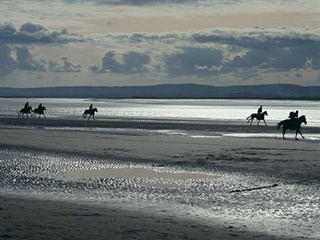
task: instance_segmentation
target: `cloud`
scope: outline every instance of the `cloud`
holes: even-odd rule
[[[15,47],[14,51],[8,46],[0,43],[0,75],[2,76],[7,75],[11,73],[16,69],[26,70],[31,71],[42,71],[61,72],[81,72],[81,65],[72,63],[67,56],[61,57],[61,62],[57,62],[51,61],[47,62],[42,59],[35,59],[33,55],[29,51],[26,47]],[[12,58],[12,53],[16,53],[16,59]]]
[[[127,73],[125,74],[134,73],[141,73],[146,72],[148,71],[146,67],[146,65],[150,63],[151,58],[148,54],[130,51],[126,53],[121,54],[117,54],[113,51],[108,51],[110,52],[107,52],[102,60],[101,69],[98,65],[93,65],[89,67],[89,70],[96,73],[106,72],[121,73]]]
[[[2,44],[0,44],[0,76],[3,76],[13,72],[17,64],[16,62],[11,56],[12,51],[11,48],[6,45]]]
[[[316,32],[312,33],[304,28],[304,30],[298,29],[294,30],[285,28],[287,29],[270,31],[266,30],[250,31],[237,31],[215,30],[211,32],[201,33],[197,33],[192,36],[195,42],[203,44],[222,44],[242,48],[245,53],[236,55],[231,61],[226,64],[228,67],[241,68],[253,68],[251,67],[278,69],[282,69],[303,68],[307,65],[315,69],[319,69],[320,53],[320,35]]]
[[[16,47],[17,61],[18,67],[21,69],[35,71],[45,71],[47,70],[46,63],[44,60],[35,60],[26,47]]]
[[[17,43],[21,44],[44,43],[48,44],[51,43],[63,43],[72,42],[85,41],[83,37],[75,34],[69,34],[65,28],[60,32],[56,31],[50,31],[46,28],[38,24],[28,23],[23,24],[18,31],[12,23],[7,23],[0,25],[0,42],[8,44],[12,44]]]
[[[75,64],[71,62],[67,56],[65,56],[61,58],[62,63],[52,62],[54,61],[49,61],[48,66],[49,71],[56,72],[81,72],[81,65],[79,64]]]
[[[165,68],[168,74],[173,76],[194,75],[194,74],[199,75],[205,75],[212,74],[214,71],[218,71],[219,67],[222,63],[223,57],[223,53],[221,50],[208,48],[184,47],[180,52],[164,56],[164,60]]]

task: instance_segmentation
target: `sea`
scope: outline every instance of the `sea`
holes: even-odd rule
[[[96,119],[103,118],[156,119],[188,120],[233,121],[245,122],[246,118],[252,113],[256,113],[259,106],[263,106],[263,111],[267,111],[266,122],[275,123],[288,118],[289,112],[298,110],[300,115],[305,115],[309,126],[313,126],[320,127],[320,101],[275,100],[247,100],[237,99],[233,100],[227,99],[140,99],[93,99],[47,98],[34,98],[30,99],[20,98],[0,98],[0,110],[2,115],[17,115],[17,111],[21,109],[27,101],[35,109],[40,103],[47,108],[46,113],[47,117],[56,118],[80,118],[85,109],[89,108],[91,104],[99,110],[96,115]]]

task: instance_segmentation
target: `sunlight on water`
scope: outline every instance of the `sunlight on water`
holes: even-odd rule
[[[16,115],[18,110],[22,108],[25,102],[29,101],[31,106],[36,107],[40,102],[47,107],[47,117],[80,118],[83,112],[91,103],[98,108],[97,118],[135,118],[158,119],[183,119],[187,120],[191,119],[214,120],[240,120],[244,122],[251,113],[255,113],[260,105],[269,113],[266,117],[266,121],[277,122],[287,118],[290,111],[299,110],[300,115],[306,115],[309,126],[320,126],[320,101],[299,101],[277,100],[152,100],[148,99],[104,100],[68,99],[3,99],[2,97],[1,102],[0,110],[3,114]]]

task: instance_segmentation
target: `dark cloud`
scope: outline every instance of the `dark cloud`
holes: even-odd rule
[[[17,60],[18,66],[21,69],[35,71],[45,71],[47,70],[45,61],[41,60],[35,60],[26,47],[16,47]]]
[[[243,68],[250,68],[255,67],[264,68],[281,69],[304,68],[307,62],[311,63],[311,67],[315,69],[320,69],[320,39],[318,35],[302,33],[292,31],[287,33],[271,32],[266,31],[250,32],[241,32],[231,31],[229,32],[220,30],[218,31],[214,31],[212,34],[208,33],[197,33],[192,36],[195,42],[205,44],[212,43],[225,44],[225,45],[241,47],[246,53],[243,55],[237,55],[227,65],[228,67]]]
[[[54,61],[49,61],[48,66],[49,71],[56,72],[81,72],[81,65],[79,64],[75,64],[70,61],[68,57],[65,56],[61,58],[62,63],[52,62]]]
[[[17,64],[16,62],[11,56],[12,51],[11,48],[6,45],[2,44],[0,44],[0,76],[3,76],[13,72]]]
[[[15,52],[8,46],[0,43],[0,75],[3,76],[11,73],[16,69],[26,70],[31,71],[41,71],[64,72],[81,72],[81,65],[72,63],[69,58],[65,56],[61,58],[61,62],[57,62],[49,61],[48,64],[45,60],[39,59],[35,59],[33,55],[29,51],[26,47],[15,47]],[[11,56],[14,52],[16,55],[16,60]]]
[[[13,24],[10,23],[6,24],[0,25],[0,43],[12,44],[17,43],[27,44],[36,43],[64,43],[76,41],[85,41],[81,36],[73,34],[68,34],[67,30],[63,29],[61,32],[55,31],[50,31],[44,27],[38,24],[28,23],[23,24],[19,30],[16,29]]]
[[[89,69],[90,71],[98,73],[103,72],[107,72],[109,71],[115,73],[141,73],[146,72],[148,71],[146,67],[147,64],[149,64],[151,59],[150,56],[144,53],[140,53],[131,51],[123,54],[120,54],[116,55],[116,53],[112,51],[108,51],[110,52],[107,52],[102,60],[101,69],[99,66],[95,65],[90,66]]]
[[[50,32],[47,29],[40,25],[38,24],[26,23],[21,26],[20,31],[22,31],[30,33],[45,32]]]
[[[213,73],[213,72],[217,72],[219,67],[222,63],[223,57],[223,53],[221,50],[205,48],[186,47],[181,49],[182,51],[178,53],[173,54],[164,56],[164,60],[165,68],[168,74],[173,76],[194,75],[209,75]]]

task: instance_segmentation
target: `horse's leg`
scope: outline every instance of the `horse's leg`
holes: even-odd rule
[[[94,113],[93,115],[93,120],[95,120]]]
[[[285,139],[285,135],[284,137],[285,133],[286,130],[283,128],[283,133],[282,131],[283,135],[283,139]]]
[[[299,134],[300,134],[303,139],[305,139],[305,138],[302,134],[300,130],[297,130]]]
[[[45,114],[43,112],[43,116],[46,118]]]
[[[258,120],[257,125],[259,125],[260,121],[261,120]]]
[[[88,120],[91,118],[91,115],[89,115]]]
[[[264,119],[263,120],[264,122],[266,126],[267,126],[267,125]]]

